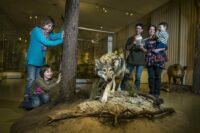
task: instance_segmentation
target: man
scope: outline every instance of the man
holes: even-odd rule
[[[129,53],[128,57],[126,61],[127,61],[127,67],[129,71],[129,73],[125,75],[122,81],[121,85],[121,89],[124,90],[125,90],[125,82],[130,79],[129,78],[131,74],[135,67],[136,69],[135,77],[134,88],[139,90],[140,86],[140,81],[143,68],[145,64],[145,53],[141,50],[140,45],[143,45],[143,39],[141,33],[142,35],[143,29],[143,24],[139,23],[135,25],[135,30],[136,34],[129,38],[128,39],[125,47],[129,52]]]

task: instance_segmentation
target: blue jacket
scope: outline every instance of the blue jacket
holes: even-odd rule
[[[38,66],[43,66],[45,62],[46,49],[42,48],[45,46],[55,46],[63,43],[63,41],[61,33],[51,33],[49,34],[49,38],[46,38],[40,27],[35,27],[32,31],[30,37],[30,42],[28,50],[27,55],[26,63],[31,65]]]

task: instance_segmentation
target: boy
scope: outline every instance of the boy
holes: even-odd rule
[[[156,49],[155,49],[152,51],[156,53],[161,52],[161,53],[162,54],[157,56],[157,61],[162,61],[164,59],[166,62],[167,60],[167,56],[165,51],[167,48],[167,44],[169,36],[168,32],[167,31],[168,24],[165,22],[161,22],[159,25],[158,31],[156,32],[157,40],[157,44]]]

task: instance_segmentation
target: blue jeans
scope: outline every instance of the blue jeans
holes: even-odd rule
[[[135,80],[134,85],[135,83],[135,87],[139,89],[140,87],[140,81],[143,69],[144,66],[140,66],[136,65],[128,64],[127,67],[129,71],[129,72],[127,75],[126,73],[122,81],[121,85],[121,89],[124,90],[125,90],[125,83],[128,81],[131,74],[134,68],[136,67]]]
[[[148,69],[148,79],[150,91],[149,93],[154,96],[157,97],[159,97],[160,93],[161,78],[162,68],[155,66],[149,66]]]
[[[47,104],[45,103],[49,102],[49,98],[50,100],[49,95],[48,93],[43,93],[41,94],[35,94],[29,97],[23,101],[23,107],[26,109],[32,109],[38,107],[43,104]]]
[[[40,66],[36,66],[28,64],[27,67],[27,78],[25,90],[25,95],[30,95],[32,84],[35,79],[39,77],[40,68],[42,68]]]

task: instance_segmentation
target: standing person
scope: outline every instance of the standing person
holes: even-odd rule
[[[59,73],[58,79],[53,79],[53,73],[52,69],[49,65],[45,65],[41,67],[40,71],[40,75],[33,83],[31,88],[31,92],[29,97],[23,102],[23,107],[26,109],[30,109],[35,108],[43,104],[45,104],[49,102],[50,98],[49,91],[50,93],[51,89],[55,87],[60,83],[61,79],[61,75]]]
[[[121,85],[121,89],[124,90],[125,88],[125,81],[126,83],[128,79],[129,81],[129,78],[134,68],[136,68],[135,78],[134,87],[135,89],[139,89],[140,87],[140,81],[143,68],[145,64],[145,52],[140,49],[140,45],[142,45],[142,41],[143,39],[141,33],[142,35],[143,29],[143,24],[139,23],[135,25],[135,30],[136,34],[129,38],[128,39],[125,48],[129,51],[129,55],[126,62],[127,62],[127,67],[129,71],[129,73],[125,75],[122,81]]]
[[[164,56],[160,57],[163,58],[161,61],[157,61],[157,55],[161,52],[167,48],[163,48],[157,49],[157,45],[159,45],[159,43],[157,43],[156,30],[156,26],[152,25],[150,26],[149,27],[149,38],[148,38],[143,42],[145,43],[144,48],[142,45],[141,48],[144,52],[147,52],[146,57],[146,63],[148,71],[148,80],[150,91],[149,93],[157,98],[159,98],[160,93],[161,77],[162,70],[165,66],[165,62],[164,58],[165,58]]]
[[[45,59],[46,51],[48,46],[55,46],[63,43],[63,33],[53,33],[54,21],[51,17],[46,17],[41,20],[41,25],[39,26],[34,27],[30,34],[30,42],[29,47],[27,53],[27,57],[26,61],[27,67],[27,80],[25,90],[24,98],[28,97],[30,95],[31,87],[33,82],[39,75],[40,68],[45,64]]]

